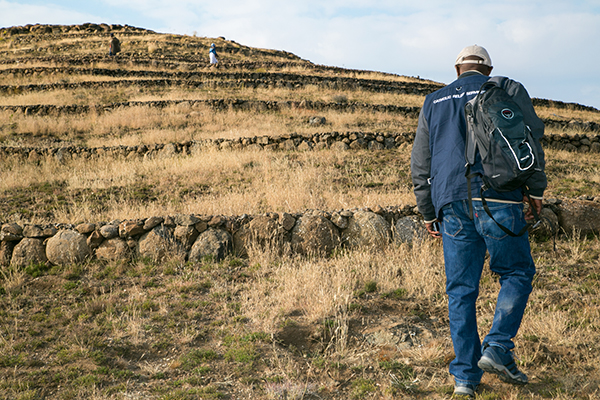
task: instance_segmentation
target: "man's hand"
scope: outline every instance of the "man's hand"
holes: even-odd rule
[[[425,226],[428,232],[433,238],[440,239],[442,238],[441,232],[440,232],[435,228],[440,226],[438,220],[434,220],[436,221],[425,223]],[[435,222],[435,227],[434,225]]]
[[[529,204],[529,208],[525,214],[525,219],[529,221],[534,219],[533,208],[534,206],[537,213],[539,217],[541,215],[542,207],[542,201],[541,199],[537,199],[531,198],[525,195],[523,198],[523,202]]]

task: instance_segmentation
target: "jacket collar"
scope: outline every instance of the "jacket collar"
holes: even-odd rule
[[[481,75],[485,76],[484,74],[476,70],[470,70],[461,74],[457,79],[465,78],[468,77],[477,75]]]

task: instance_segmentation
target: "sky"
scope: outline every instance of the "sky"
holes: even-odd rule
[[[455,79],[454,61],[462,48],[474,44],[484,46],[490,54],[494,67],[493,74],[510,77],[524,84],[532,97],[577,103],[600,109],[600,44],[600,0],[494,0],[463,0],[459,2],[435,0],[132,0],[0,0],[0,28],[40,23],[66,25],[87,23],[125,24],[158,32],[209,37],[224,37],[246,46],[284,50],[317,64],[419,77],[448,84]]]

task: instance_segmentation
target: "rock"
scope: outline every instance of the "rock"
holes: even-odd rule
[[[593,233],[600,233],[600,204],[595,202],[569,199],[564,199],[556,208],[559,223],[561,228],[566,232],[570,234],[574,232],[579,232],[584,236]]]
[[[279,218],[279,222],[283,228],[287,231],[291,231],[294,226],[296,222],[296,220],[291,214],[287,213],[282,213]]]
[[[160,152],[160,158],[165,159],[169,159],[173,157],[178,154],[176,146],[172,143],[166,143]]]
[[[339,229],[346,229],[348,226],[348,218],[345,217],[336,212],[334,212],[331,217],[331,222],[335,224]]]
[[[101,227],[99,231],[102,236],[106,239],[111,239],[119,236],[119,229],[117,226],[113,225],[105,225]]]
[[[146,232],[144,228],[144,223],[138,220],[129,220],[122,222],[119,226],[119,236],[122,238],[132,237]]]
[[[178,225],[174,231],[174,236],[176,240],[180,243],[185,251],[189,251],[200,233],[193,226],[185,225]]]
[[[10,264],[13,250],[16,245],[16,242],[7,242],[3,241],[1,242],[0,243],[0,266],[7,266]]]
[[[189,215],[179,214],[181,215],[176,215],[174,218],[175,222],[177,225],[186,226],[192,226],[201,221],[200,220],[199,218],[193,215]]]
[[[33,264],[42,264],[47,262],[46,249],[43,243],[43,239],[35,238],[24,238],[15,246],[12,255],[11,264],[18,266],[23,267]]]
[[[311,151],[314,145],[312,142],[304,141],[303,140],[297,148],[298,151]]]
[[[149,231],[151,230],[165,221],[162,217],[151,217],[146,220],[143,227],[145,231]]]
[[[349,150],[349,148],[348,144],[347,144],[342,141],[336,141],[331,144],[330,149],[336,151],[345,151]]]
[[[326,122],[326,118],[321,116],[313,116],[309,118],[308,123],[311,125],[324,125]]]
[[[44,231],[41,226],[37,225],[25,225],[23,228],[23,236],[27,238],[40,238],[47,237],[44,235]]]
[[[89,235],[87,239],[87,243],[90,248],[90,249],[94,249],[98,247],[104,240],[104,238],[99,231],[95,230]]]
[[[8,223],[4,224],[0,230],[0,241],[20,241],[23,237],[23,231],[22,227],[15,223]]]
[[[368,149],[371,150],[382,150],[385,148],[383,143],[381,143],[377,141],[369,141],[368,144]]]
[[[51,237],[55,235],[58,231],[55,227],[51,226],[50,226],[43,228],[43,237]]]
[[[75,228],[78,232],[85,235],[86,234],[92,233],[95,229],[95,225],[91,223],[84,223],[77,225]]]
[[[198,236],[189,254],[189,261],[196,262],[202,262],[205,257],[211,257],[215,261],[219,261],[225,258],[232,250],[232,239],[229,233],[220,229],[209,228]]]
[[[266,248],[272,248],[279,252],[281,248],[284,239],[283,234],[278,223],[273,219],[267,216],[260,216],[255,218],[236,232],[233,237],[234,247],[238,255],[244,256],[247,255],[247,248],[252,245],[256,245],[263,249]]]
[[[221,225],[225,223],[225,219],[222,216],[218,215],[217,216],[213,216],[208,223],[208,226],[212,228],[217,228],[221,226]]]
[[[350,148],[355,150],[362,149],[366,149],[368,145],[368,143],[362,138],[358,138],[350,143]]]
[[[394,238],[396,243],[407,243],[411,244],[416,239],[422,239],[427,236],[427,232],[424,225],[423,221],[419,217],[415,216],[408,216],[400,218],[396,223],[395,226],[395,233]]]
[[[327,219],[320,216],[306,215],[298,219],[292,231],[292,236],[291,243],[293,249],[301,254],[308,255],[330,255],[333,250],[339,246],[341,242],[339,232],[333,223]]]
[[[381,247],[389,243],[391,234],[389,223],[381,216],[373,212],[367,211],[358,211],[349,220],[348,227],[342,231],[342,240],[344,244],[351,248],[362,247]]]
[[[104,241],[95,251],[96,256],[99,260],[108,261],[125,261],[129,259],[131,252],[129,247],[126,241],[120,238],[115,237]]]
[[[296,150],[296,145],[293,139],[286,139],[281,145],[282,149],[288,151],[292,151]]]
[[[200,234],[208,229],[208,225],[207,222],[201,221],[194,225],[195,228]]]
[[[159,225],[141,236],[138,242],[138,253],[141,257],[148,258],[155,262],[162,262],[167,257],[180,255],[177,248],[175,245],[173,236],[169,228],[163,225]]]
[[[46,255],[49,261],[57,265],[63,265],[83,262],[86,258],[90,256],[91,252],[86,240],[85,236],[73,230],[60,230],[57,234],[50,238],[48,240],[46,244]]]

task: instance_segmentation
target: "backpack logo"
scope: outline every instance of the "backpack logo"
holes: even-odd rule
[[[509,120],[513,118],[514,117],[514,113],[511,109],[507,108],[506,108],[501,111],[501,114],[504,118]]]

